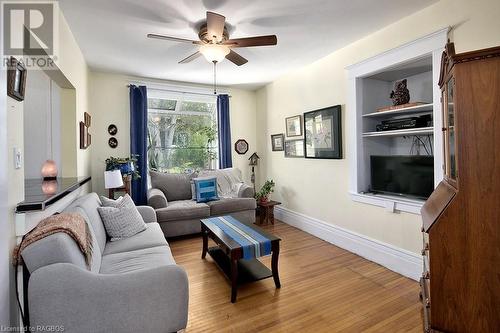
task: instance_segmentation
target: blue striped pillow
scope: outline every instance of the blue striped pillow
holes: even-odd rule
[[[196,200],[198,203],[211,201],[215,200],[219,200],[217,189],[217,177],[211,178],[194,178],[193,180],[196,193]]]

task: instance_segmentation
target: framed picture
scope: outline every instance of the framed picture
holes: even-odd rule
[[[246,154],[249,148],[249,146],[246,140],[242,139],[240,139],[235,142],[235,147],[234,145],[235,150],[238,154],[242,155]]]
[[[84,113],[84,122],[86,127],[90,127],[91,125],[91,115],[89,113],[85,112]]]
[[[271,135],[272,147],[272,151],[283,151],[284,149],[284,135],[282,132],[281,134],[277,134]]]
[[[298,116],[289,117],[285,119],[286,131],[286,135],[287,137],[291,137],[302,136],[302,116],[300,115],[296,115]]]
[[[289,140],[285,141],[285,157],[303,158],[304,156],[304,140],[302,139],[297,139],[293,140]]]
[[[83,121],[82,120],[79,124],[80,140],[80,149],[87,149],[89,145],[88,139],[89,139],[88,127],[87,127]]]
[[[304,113],[305,151],[305,158],[330,159],[342,159],[342,146],[341,115],[341,106],[339,105],[326,108]]]
[[[19,101],[23,101],[24,100],[26,80],[27,71],[23,64],[13,57],[11,56],[8,64],[7,77],[7,95]]]

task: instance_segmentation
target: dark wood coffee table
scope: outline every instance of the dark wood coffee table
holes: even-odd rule
[[[242,223],[255,231],[270,240],[272,257],[271,262],[271,270],[262,263],[257,258],[247,259],[243,259],[243,247],[223,230],[209,221],[210,219],[201,220],[201,225],[203,240],[202,259],[204,259],[208,253],[231,283],[231,302],[236,303],[238,285],[273,277],[276,288],[281,288],[278,271],[279,243],[281,239],[252,224]],[[212,239],[218,246],[208,248],[208,238]]]

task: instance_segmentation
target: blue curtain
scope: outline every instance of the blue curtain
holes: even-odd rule
[[[147,189],[147,90],[146,86],[139,86],[131,85],[129,93],[130,99],[130,148],[131,154],[136,155],[138,160],[137,164],[140,175],[140,178],[132,181],[132,186],[131,190],[133,199],[136,205],[144,205],[148,202],[146,197]]]
[[[230,120],[229,109],[229,96],[226,94],[222,94],[217,97],[218,130],[219,146],[219,167],[220,169],[232,167],[231,146]]]

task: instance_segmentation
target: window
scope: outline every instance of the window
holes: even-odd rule
[[[156,91],[148,91],[148,169],[164,172],[179,173],[217,167],[217,126],[216,103],[215,97],[202,95],[169,93]]]

